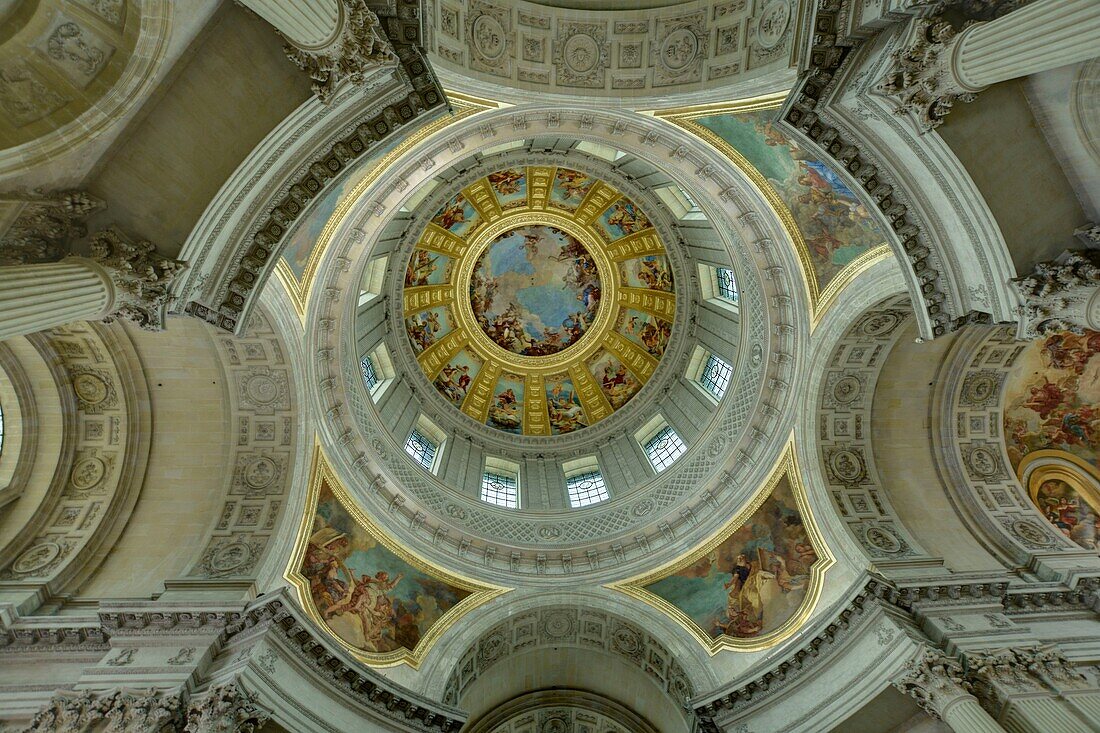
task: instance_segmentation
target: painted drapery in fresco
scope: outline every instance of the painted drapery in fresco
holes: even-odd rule
[[[1081,335],[1061,331],[1027,346],[1018,357],[1006,382],[1004,404],[1004,435],[1009,458],[1015,469],[1027,454],[1037,450],[1054,449],[1067,451],[1100,470],[1100,332],[1087,332]]]
[[[350,515],[326,483],[322,485],[300,572],[309,584],[309,594],[318,613],[333,632],[351,646],[372,653],[387,653],[405,649],[411,652],[441,618],[472,593],[424,572],[390,550]]]
[[[769,183],[789,210],[805,241],[820,291],[824,290],[846,265],[870,250],[887,242],[886,235],[859,197],[832,168],[805,151],[772,124],[776,110],[760,110],[747,112],[719,114],[696,118],[697,122],[736,149]]]
[[[662,599],[688,618],[712,640],[725,636],[749,640],[776,631],[798,613],[811,585],[811,569],[818,558],[792,491],[788,476],[783,475],[769,496],[749,518],[708,553],[662,578],[643,586],[644,590]]]

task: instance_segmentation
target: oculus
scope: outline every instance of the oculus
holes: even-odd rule
[[[643,208],[610,184],[587,173],[549,164],[498,169],[449,195],[419,233],[404,273],[403,320],[410,347],[427,379],[445,401],[479,423],[515,435],[549,436],[571,433],[606,419],[642,391],[662,359],[672,334],[678,292],[666,250]]]

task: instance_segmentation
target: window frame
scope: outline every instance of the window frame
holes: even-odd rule
[[[479,500],[489,505],[504,509],[521,509],[520,465],[502,458],[486,457],[482,468],[481,481],[478,494]],[[491,497],[492,493],[504,496],[504,501],[499,501]],[[502,488],[488,485],[495,479],[497,484],[503,484]]]

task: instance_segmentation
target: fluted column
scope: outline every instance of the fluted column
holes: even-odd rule
[[[889,72],[879,85],[879,90],[900,98],[899,113],[916,113],[925,132],[940,125],[955,101],[972,101],[977,93],[991,84],[1082,61],[1096,56],[1100,43],[1100,3],[1095,0],[1039,0],[992,21],[975,23],[957,33],[949,24],[935,17],[916,20],[913,40],[894,53],[894,61]]]
[[[291,43],[303,49],[320,48],[333,42],[342,23],[343,7],[340,0],[241,0],[244,4],[273,26]]]
[[[381,67],[397,65],[397,57],[384,33],[378,18],[366,5],[365,0],[240,0],[248,7],[271,24],[288,42],[284,49],[289,59],[310,75],[314,93],[323,101],[329,101],[339,81],[347,78],[357,85],[365,83],[368,73]]]
[[[1039,0],[989,22],[976,24],[960,32],[952,57],[955,75],[960,84],[973,91],[992,84],[1089,59],[1100,54],[1100,4],[1094,0]]]
[[[114,230],[107,230],[92,237],[92,258],[70,257],[55,263],[35,265],[0,267],[0,340],[38,331],[74,321],[125,318],[148,330],[162,330],[168,298],[168,285],[184,266],[182,262],[161,257],[147,241],[133,242]]]
[[[71,257],[56,263],[35,265],[0,267],[0,340],[38,331],[76,321],[101,319],[109,313],[114,302],[114,286],[105,270],[86,258]]]
[[[969,691],[969,684],[965,679],[961,662],[934,649],[925,649],[921,655],[907,663],[902,675],[893,683],[896,688],[914,698],[928,714],[942,720],[956,733],[1004,733],[1004,729],[983,709],[979,702]]]

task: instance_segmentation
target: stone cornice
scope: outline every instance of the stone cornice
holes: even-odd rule
[[[829,650],[848,639],[853,630],[862,626],[868,611],[891,601],[897,590],[882,579],[872,578],[863,585],[825,628],[783,659],[779,664],[746,684],[707,700],[698,699],[692,704],[703,731],[717,733],[721,730],[716,721],[716,716],[723,712],[747,708],[787,688],[819,662],[829,656]]]
[[[425,113],[447,104],[447,99],[426,59],[422,46],[422,31],[418,19],[421,13],[418,0],[400,0],[393,5],[395,15],[379,15],[399,61],[395,74],[407,91],[404,97],[379,109],[368,118],[359,120],[352,129],[345,129],[324,148],[325,152],[305,164],[296,178],[275,193],[279,198],[267,204],[249,243],[233,256],[228,267],[220,272],[219,281],[208,291],[212,301],[220,300],[216,306],[191,299],[182,310],[225,330],[236,331],[246,323],[245,314],[249,310],[259,288],[271,273],[285,238],[299,216],[360,158]]]
[[[713,697],[703,696],[692,702],[703,731],[720,731],[715,719],[718,715],[748,708],[789,687],[798,679],[830,656],[829,652],[844,642],[854,629],[860,628],[868,611],[876,607],[885,610],[894,609],[909,617],[928,607],[980,603],[1002,604],[1005,614],[1061,611],[1078,612],[1095,608],[1100,578],[1083,577],[1074,588],[1056,587],[1035,591],[1029,583],[1011,588],[1008,579],[982,577],[951,582],[894,584],[878,576],[868,579],[820,632],[789,654],[775,666],[747,683]]]
[[[318,628],[290,599],[288,590],[284,589],[258,600],[240,614],[231,614],[231,623],[226,627],[225,642],[237,637],[275,632],[304,664],[357,702],[373,709],[384,716],[397,717],[405,724],[426,731],[457,731],[465,723],[465,715],[458,709],[423,698],[373,672],[336,647],[329,636]]]

